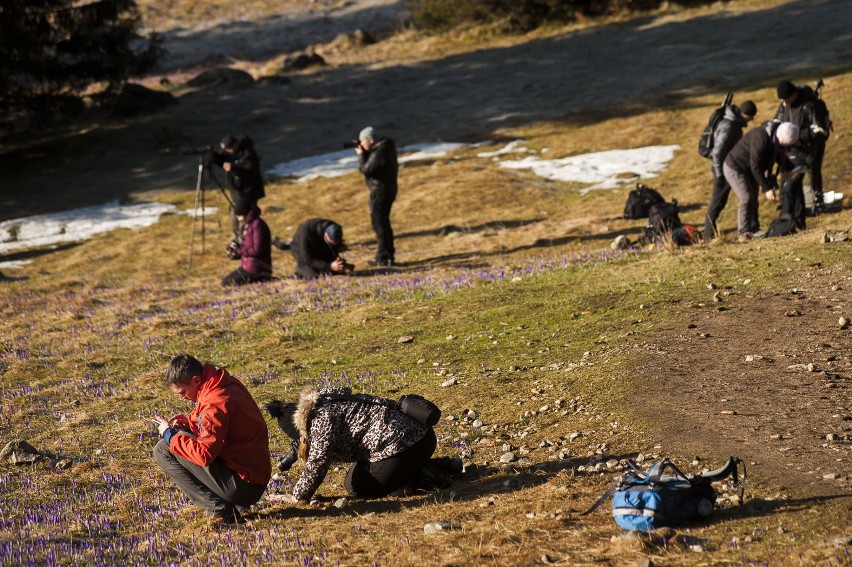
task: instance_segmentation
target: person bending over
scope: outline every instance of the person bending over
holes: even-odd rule
[[[739,199],[739,204],[737,217],[739,241],[750,240],[759,229],[758,200],[759,189],[763,191],[767,200],[772,201],[776,199],[777,180],[772,168],[776,162],[784,163],[786,159],[783,149],[796,143],[800,131],[794,124],[787,122],[781,123],[765,122],[744,135],[730,151],[723,165],[723,171],[725,178]]]
[[[348,387],[317,389],[307,387],[301,392],[297,403],[272,402],[267,409],[277,408],[275,414],[282,429],[292,439],[300,439],[299,458],[303,465],[303,470],[288,499],[292,502],[309,502],[325,477],[332,463],[355,463],[349,468],[343,484],[351,495],[366,498],[384,497],[411,481],[429,461],[437,445],[435,432],[401,411],[395,401],[365,394],[352,395]]]
[[[156,415],[160,437],[153,451],[155,461],[189,499],[210,514],[217,523],[231,524],[242,521],[242,511],[257,502],[262,496],[271,477],[271,464],[268,429],[258,406],[245,386],[224,369],[201,363],[190,355],[182,354],[173,358],[165,372],[164,382],[176,395],[196,403],[189,416],[177,415],[169,419]]]
[[[230,259],[241,259],[241,266],[223,278],[222,286],[237,285],[272,280],[271,235],[269,227],[260,216],[261,212],[259,208],[248,203],[238,201],[235,205],[235,209],[238,214],[237,218],[244,226],[241,240],[231,242],[226,249],[226,253]]]
[[[299,279],[313,279],[322,275],[329,275],[342,274],[352,267],[339,255],[345,248],[343,241],[343,228],[332,220],[315,218],[303,222],[298,227],[289,245],[290,250],[297,263],[295,277]]]

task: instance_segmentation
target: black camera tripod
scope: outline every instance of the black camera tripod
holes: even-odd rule
[[[198,171],[192,220],[192,226],[189,247],[189,254],[187,270],[191,272],[196,222],[198,214],[199,201],[201,205],[201,253],[204,254],[205,242],[205,195],[204,183],[205,175],[214,180],[231,208],[233,205],[222,184],[210,168],[211,148],[208,146],[196,148],[181,151],[182,154],[193,154],[199,156]]]

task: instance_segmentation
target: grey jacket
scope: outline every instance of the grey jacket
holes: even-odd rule
[[[713,147],[711,151],[711,165],[714,176],[718,178],[723,175],[722,169],[725,159],[730,151],[734,146],[743,136],[743,130],[748,123],[742,119],[739,108],[735,105],[728,105],[725,109],[725,113],[722,119],[717,125],[714,131],[714,138]]]
[[[331,464],[360,461],[376,462],[404,451],[422,439],[426,433],[425,427],[399,410],[395,401],[365,394],[352,395],[350,388],[327,388],[318,391],[308,386],[301,392],[294,420],[302,439],[308,442],[307,462],[294,488],[294,496],[300,500],[309,500],[321,484]]]

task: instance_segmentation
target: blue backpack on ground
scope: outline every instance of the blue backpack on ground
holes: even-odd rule
[[[662,527],[677,527],[708,516],[713,512],[717,494],[711,483],[731,476],[741,505],[745,486],[745,466],[739,458],[731,457],[725,465],[719,469],[698,475],[685,475],[668,458],[655,463],[647,470],[642,469],[632,461],[627,462],[632,470],[621,476],[613,485],[584,515],[590,513],[612,494],[613,500],[613,516],[618,525],[626,530],[647,532]],[[743,483],[738,482],[738,464],[743,464]],[[665,473],[670,468],[671,474]]]

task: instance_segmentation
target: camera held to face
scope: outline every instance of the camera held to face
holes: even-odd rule
[[[277,462],[277,468],[281,471],[286,473],[298,459],[299,440],[296,439],[291,442],[290,450],[282,457]]]
[[[357,148],[362,144],[357,140],[353,140],[346,142],[343,143],[343,148],[346,149],[353,149]]]

